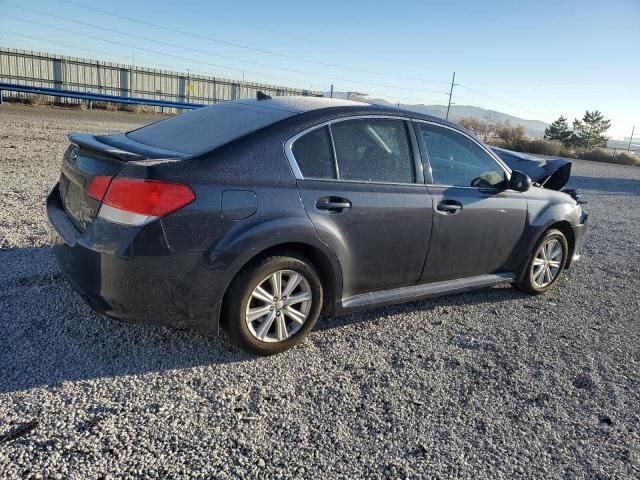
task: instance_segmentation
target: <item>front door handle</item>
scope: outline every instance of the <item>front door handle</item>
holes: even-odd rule
[[[445,214],[455,214],[462,210],[462,205],[460,202],[453,200],[444,200],[437,204],[437,208],[438,212]]]
[[[347,199],[339,197],[323,197],[318,199],[316,203],[316,208],[320,210],[324,210],[330,213],[340,213],[346,209],[350,209],[352,205],[351,202]]]

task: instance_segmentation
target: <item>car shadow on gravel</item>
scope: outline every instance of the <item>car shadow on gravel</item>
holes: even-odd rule
[[[71,288],[57,269],[50,247],[22,248],[0,251],[0,315],[0,393],[22,391],[40,387],[56,387],[65,382],[135,375],[219,364],[249,361],[256,361],[256,357],[246,354],[230,344],[226,336],[215,337],[202,332],[120,322],[97,314],[91,310]],[[442,321],[441,317],[457,306],[473,304],[484,304],[495,311],[499,304],[527,297],[512,288],[490,288],[482,290],[401,305],[386,307],[350,315],[322,320],[316,327],[320,331],[333,328],[338,328],[361,322],[374,322],[396,314],[421,311],[429,312],[435,322]]]
[[[64,382],[131,375],[208,365],[255,360],[229,343],[226,336],[215,337],[202,332],[182,330],[150,325],[128,324],[99,315],[92,311],[71,288],[57,269],[50,247],[22,248],[0,251],[0,393],[26,390],[38,387],[55,387]]]
[[[640,196],[640,180],[636,179],[622,178],[592,177],[588,176],[572,176],[567,187],[577,189],[579,194],[581,189],[582,190],[606,193],[612,193],[631,194]]]

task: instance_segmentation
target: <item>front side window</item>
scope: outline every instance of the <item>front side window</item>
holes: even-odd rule
[[[432,171],[433,180],[434,184],[452,186],[487,188],[500,188],[506,183],[506,176],[504,171],[481,147],[466,136],[453,130],[429,124],[420,123],[419,127],[424,141]]]
[[[292,152],[302,173],[305,178],[335,179],[336,175],[332,150],[328,128],[327,126],[318,128],[307,133],[302,136],[293,143]]]
[[[332,133],[338,165],[338,175],[339,179],[372,182],[415,183],[415,177],[414,164],[404,121],[399,120],[376,118],[364,118],[334,122],[330,127]]]

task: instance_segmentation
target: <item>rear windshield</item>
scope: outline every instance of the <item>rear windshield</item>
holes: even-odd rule
[[[191,155],[204,153],[273,123],[296,114],[295,112],[267,107],[253,103],[229,102],[196,109],[171,118],[160,121],[125,134],[133,140],[148,145]]]

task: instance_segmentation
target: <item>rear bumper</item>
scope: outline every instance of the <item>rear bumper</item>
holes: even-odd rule
[[[56,186],[47,199],[47,210],[50,226],[50,235],[57,263],[68,281],[93,309],[110,317],[121,320],[199,329],[217,333],[219,308],[227,283],[226,272],[223,266],[233,262],[236,254],[217,252],[213,255],[202,252],[174,252],[168,247],[160,226],[148,225],[142,229],[120,226],[97,219],[90,224],[85,232],[78,231],[60,205],[59,194]]]

